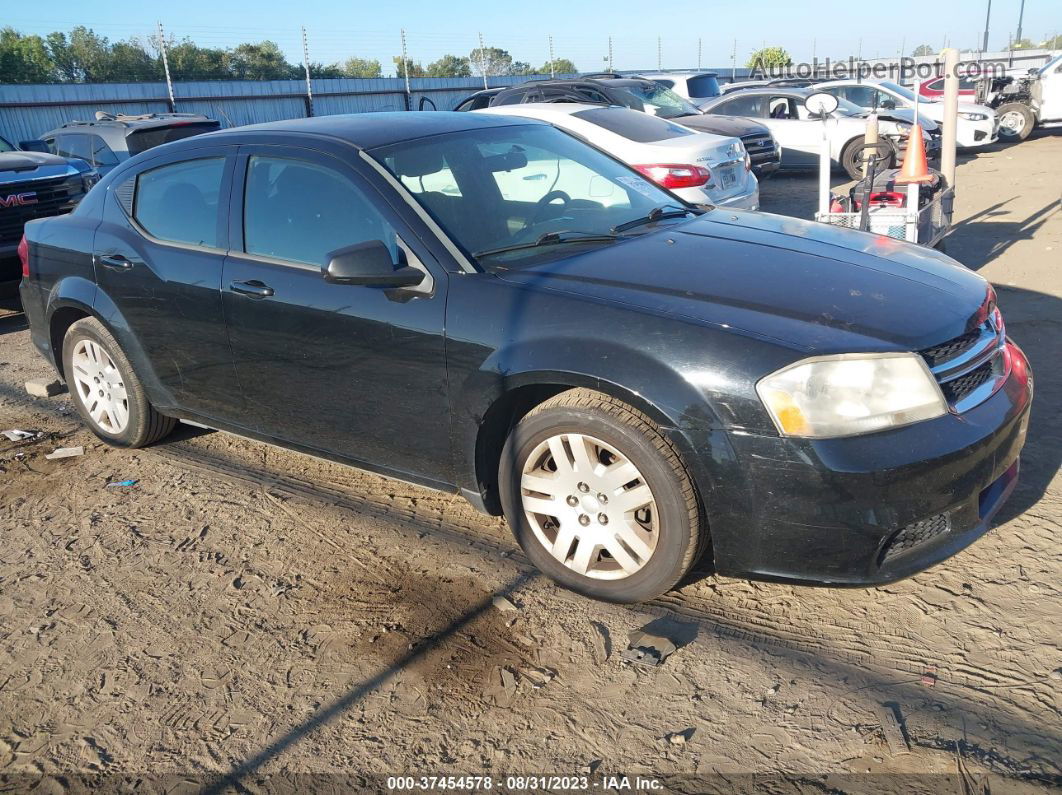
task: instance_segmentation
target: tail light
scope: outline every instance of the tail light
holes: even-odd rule
[[[28,242],[26,236],[23,235],[20,242],[17,247],[17,253],[21,263],[22,275],[23,278],[28,278],[30,275]]]
[[[662,187],[670,189],[679,188],[699,187],[707,183],[711,178],[711,172],[706,168],[694,165],[678,164],[647,164],[645,165],[634,165],[635,169]]]

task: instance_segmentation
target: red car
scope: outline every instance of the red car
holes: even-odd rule
[[[944,94],[944,77],[940,76],[923,80],[917,88],[920,96],[931,101],[942,101]],[[976,79],[964,77],[959,80],[959,100],[974,101],[976,94]]]

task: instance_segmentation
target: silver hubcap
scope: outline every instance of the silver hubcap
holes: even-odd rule
[[[522,507],[537,539],[555,559],[576,573],[593,578],[613,580],[631,576],[646,565],[654,553],[659,537],[658,516],[652,491],[638,469],[616,449],[597,439],[586,435],[568,433],[554,436],[540,443],[526,460],[521,477]]]
[[[1000,127],[1015,134],[1019,133],[1025,128],[1025,118],[1023,114],[1016,112],[1007,112],[1000,120]]]
[[[76,395],[92,419],[100,429],[115,435],[122,433],[128,425],[129,413],[127,392],[121,376],[112,359],[102,346],[91,340],[83,339],[76,344],[72,357],[73,378]]]

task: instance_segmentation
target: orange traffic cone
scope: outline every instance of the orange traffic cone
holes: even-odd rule
[[[900,173],[894,182],[898,184],[906,184],[932,182],[935,177],[929,172],[926,155],[921,124],[915,123],[912,127],[909,135],[907,148]]]

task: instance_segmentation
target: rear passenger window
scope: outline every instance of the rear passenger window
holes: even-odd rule
[[[763,95],[740,96],[716,106],[712,111],[716,113],[754,117],[765,117]]]
[[[90,162],[95,166],[109,166],[116,165],[118,161],[117,157],[102,137],[94,135],[88,137],[92,146],[90,158]]]
[[[380,240],[391,250],[393,261],[397,261],[396,232],[377,210],[363,191],[344,175],[330,168],[306,161],[283,158],[252,156],[249,161],[244,204],[244,225],[245,249],[247,253],[320,266],[328,265],[328,255],[335,250],[367,241]]]
[[[224,172],[225,158],[218,157],[184,161],[163,166],[143,172],[138,176],[133,215],[137,222],[152,236],[165,241],[217,248],[219,244],[218,227],[218,202]]]

